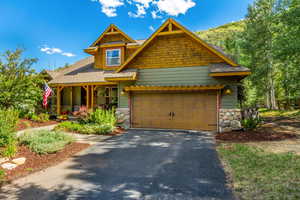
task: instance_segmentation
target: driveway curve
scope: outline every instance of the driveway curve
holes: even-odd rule
[[[166,200],[170,199],[174,200],[211,199],[234,199],[231,191],[226,185],[226,177],[222,167],[218,158],[212,133],[198,132],[131,130],[126,134],[112,138],[97,143],[71,159],[58,165],[17,180],[12,184],[2,188],[0,198],[17,199],[36,199],[40,200],[49,199],[77,199],[98,200],[125,199]]]

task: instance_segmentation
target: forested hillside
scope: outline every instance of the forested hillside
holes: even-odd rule
[[[214,28],[208,29],[209,30],[200,31],[196,32],[201,38],[211,44],[219,46],[223,48],[225,47],[225,41],[228,39],[232,39],[233,36],[237,33],[243,32],[245,29],[245,21],[241,20],[243,21],[239,21],[230,23]]]
[[[252,75],[248,77],[243,81],[245,101],[245,106],[265,105],[268,109],[289,108],[293,108],[299,106],[300,98],[300,6],[300,0],[256,0],[253,4],[249,6],[248,13],[244,20],[227,24],[204,31],[198,31],[197,34],[203,39],[209,43],[221,47],[224,51],[232,56],[238,63],[251,69]]]

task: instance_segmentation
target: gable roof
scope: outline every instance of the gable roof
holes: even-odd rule
[[[91,44],[90,47],[94,47],[105,35],[114,34],[120,34],[130,41],[130,42],[135,43],[135,40],[134,40],[118,28],[116,25],[112,24],[98,37],[98,39]]]
[[[231,66],[238,66],[238,64],[236,63],[230,58],[212,46],[208,44],[204,41],[202,40],[196,35],[181,25],[173,19],[171,18],[170,18],[164,22],[162,26],[158,28],[156,32],[151,35],[143,44],[140,48],[133,53],[131,57],[126,60],[116,71],[116,72],[120,72],[122,70],[144,49],[149,45],[151,41],[155,38],[160,35],[175,34],[180,33],[184,33],[188,35],[192,38],[197,42],[204,46],[204,47],[217,56],[223,59],[224,61],[225,62]],[[176,30],[172,31],[172,26],[174,26],[179,30]],[[167,28],[170,30],[165,32],[163,30]]]

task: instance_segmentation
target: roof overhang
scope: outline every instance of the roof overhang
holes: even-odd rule
[[[224,88],[226,86],[222,85],[204,85],[202,86],[129,86],[124,88],[124,90],[125,92],[136,91],[136,92],[141,91],[150,91],[148,92],[155,91],[161,92],[174,91],[194,91],[213,90],[219,90]]]
[[[124,81],[133,81],[137,80],[136,76],[133,76],[129,77],[105,77],[104,79],[107,81],[113,81],[117,82]]]
[[[232,76],[247,76],[251,74],[251,72],[249,71],[245,72],[222,72],[214,73],[210,73],[209,76],[213,77],[217,77]]]
[[[65,86],[63,87],[79,86],[88,86],[92,85],[96,86],[95,85],[99,86],[104,85],[102,86],[111,85],[115,85],[118,83],[114,82],[88,82],[84,83],[50,83],[48,84],[52,87]]]
[[[98,47],[90,47],[86,49],[84,49],[84,52],[89,54],[94,55],[98,52]]]

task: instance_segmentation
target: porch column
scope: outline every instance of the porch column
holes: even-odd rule
[[[61,92],[64,87],[62,86],[58,86],[57,89],[57,115],[60,115],[61,111]]]
[[[71,112],[73,112],[73,87],[71,86],[70,96],[70,100]]]
[[[91,89],[91,108],[93,112],[94,106],[94,87],[92,84]]]
[[[89,105],[89,101],[90,93],[89,86],[87,86],[87,92],[86,105],[88,110],[90,106]]]

